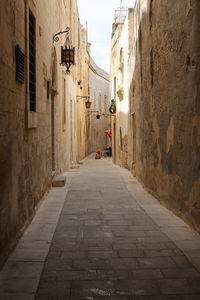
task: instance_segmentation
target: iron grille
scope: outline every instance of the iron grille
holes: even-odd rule
[[[24,54],[20,48],[19,45],[16,45],[16,79],[19,83],[23,84],[24,82]]]
[[[32,111],[36,111],[36,37],[35,22],[36,24],[35,18],[31,11],[29,11],[29,88],[30,110]]]

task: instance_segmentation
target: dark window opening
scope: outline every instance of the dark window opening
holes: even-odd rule
[[[16,45],[16,79],[19,83],[23,84],[24,82],[24,54],[20,48],[19,45]]]
[[[47,99],[51,98],[50,97],[50,82],[51,81],[47,80]]]

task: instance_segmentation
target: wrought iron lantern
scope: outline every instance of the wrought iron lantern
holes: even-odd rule
[[[101,115],[99,114],[97,114],[96,117],[96,119],[100,119]]]
[[[111,102],[111,104],[109,108],[109,111],[111,114],[115,114],[116,112],[116,103],[115,99],[112,99]]]
[[[65,33],[67,34],[66,41],[64,46],[61,46],[61,65],[66,66],[67,70],[65,71],[68,73],[70,73],[70,69],[71,65],[75,65],[75,48],[71,46],[70,37],[69,39],[69,34],[70,28],[67,27],[65,31],[60,32],[56,34],[54,34],[53,39],[55,42],[59,41],[59,39],[58,35]]]
[[[87,101],[85,103],[86,109],[90,109],[92,102],[88,99],[90,99],[90,96],[77,96],[77,99],[87,99]]]
[[[92,102],[89,101],[89,99],[85,102],[86,108],[86,109],[90,109]]]
[[[61,65],[65,65],[67,69],[66,72],[69,73],[70,73],[70,69],[71,65],[74,65],[75,63],[75,48],[74,48],[69,45],[65,46],[67,47],[61,47]]]

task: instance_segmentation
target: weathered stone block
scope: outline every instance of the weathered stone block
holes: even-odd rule
[[[52,184],[52,186],[55,187],[61,187],[65,186],[66,180],[66,176],[57,176],[53,179]]]

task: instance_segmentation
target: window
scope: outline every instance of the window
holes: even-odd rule
[[[117,93],[118,97],[121,102],[124,98],[124,64],[123,49],[121,49],[120,52],[120,58],[118,74],[119,74],[118,76],[119,82],[118,82],[119,84],[117,90],[118,88]]]
[[[117,91],[116,82],[116,77],[114,77],[114,97],[113,97],[115,101],[116,99],[116,89]]]
[[[16,79],[19,83],[23,84],[24,82],[24,54],[20,48],[19,45],[16,45]]]
[[[36,27],[36,23],[35,18],[31,11],[29,9],[29,107],[30,111],[36,111]]]
[[[99,97],[98,101],[99,99],[98,104],[98,109],[100,113],[102,109],[101,97],[101,93],[99,93]]]
[[[119,68],[120,72],[120,86],[123,86],[124,76],[124,60],[123,53],[123,49],[121,49],[120,52],[120,64]]]
[[[107,97],[108,96],[104,95],[104,112],[107,113]]]
[[[47,80],[47,99],[51,98],[50,97],[50,80]]]

